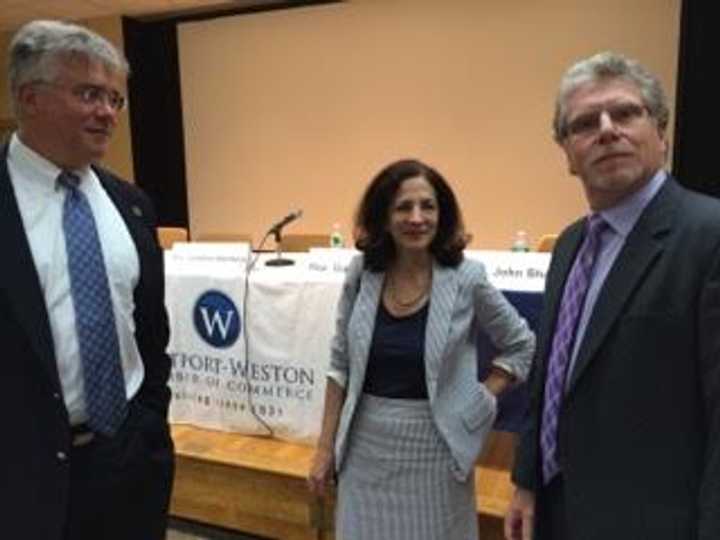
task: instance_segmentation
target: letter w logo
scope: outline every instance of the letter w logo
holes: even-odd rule
[[[235,312],[230,310],[224,313],[225,317],[223,321],[221,310],[216,309],[210,315],[208,307],[200,307],[201,312],[207,335],[214,337],[216,327],[222,336],[222,340],[227,340],[228,335]]]
[[[221,291],[211,290],[204,293],[197,301],[193,309],[193,319],[196,332],[205,342],[215,347],[224,348],[233,345],[240,335],[241,327],[240,315],[232,299]]]

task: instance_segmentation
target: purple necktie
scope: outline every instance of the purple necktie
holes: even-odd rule
[[[541,448],[543,481],[546,485],[559,472],[560,468],[557,458],[558,428],[559,411],[561,406],[566,378],[578,325],[600,243],[600,236],[608,225],[598,213],[588,217],[586,224],[586,235],[576,257],[565,286],[549,357],[546,379],[541,424],[540,444]]]

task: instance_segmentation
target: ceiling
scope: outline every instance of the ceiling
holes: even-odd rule
[[[276,0],[0,0],[0,32],[13,31],[24,23],[36,18],[75,20],[117,15],[138,16],[149,16],[190,12],[213,9],[237,9],[278,4],[287,4],[291,2]]]

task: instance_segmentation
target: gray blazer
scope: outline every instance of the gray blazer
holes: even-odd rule
[[[434,265],[425,343],[424,360],[430,405],[436,426],[448,445],[457,465],[455,476],[462,481],[466,480],[474,466],[497,412],[496,398],[477,380],[477,339],[479,330],[484,331],[502,354],[494,361],[511,371],[521,381],[527,376],[534,351],[535,339],[527,324],[500,292],[489,283],[484,266],[476,261],[465,260],[456,268]],[[348,442],[348,431],[362,391],[373,332],[385,273],[364,271],[362,256],[357,256],[350,264],[337,309],[336,329],[331,348],[331,363],[328,375],[347,391],[336,436],[335,449],[336,470],[341,469]]]

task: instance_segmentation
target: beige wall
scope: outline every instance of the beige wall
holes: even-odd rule
[[[4,143],[9,137],[14,127],[14,121],[10,103],[9,91],[7,81],[7,55],[3,53],[0,61],[0,143]],[[10,33],[0,33],[0,51],[6,52],[11,38]]]
[[[113,141],[105,158],[103,164],[124,178],[132,181],[133,177],[132,153],[128,111],[122,113]],[[2,51],[2,72],[0,76],[0,121],[12,118],[7,78],[7,49],[13,33],[1,33],[0,38],[0,51]],[[123,47],[122,23],[120,17],[105,17],[84,21],[83,23],[106,38],[119,47]]]
[[[6,52],[8,48],[11,37],[10,33],[0,33],[0,51],[2,51],[2,61],[0,65],[2,69],[0,73],[0,119],[5,120],[11,119],[13,115],[11,111],[8,85],[7,80],[7,56]]]
[[[128,181],[134,181],[130,128],[128,108],[121,114],[112,142],[102,163]],[[105,17],[84,21],[87,26],[106,38],[122,50],[124,44],[121,17]]]
[[[638,58],[661,77],[674,104],[680,0],[542,0],[353,0],[341,4],[256,14],[181,25],[179,32],[191,229],[194,234],[212,231],[252,232],[256,240],[272,222],[294,208],[303,208],[306,215],[287,232],[327,232],[334,221],[341,221],[347,234],[356,203],[371,176],[392,160],[412,155],[430,163],[448,178],[458,194],[476,248],[508,248],[516,229],[526,229],[534,242],[542,233],[555,232],[586,209],[577,181],[568,175],[562,155],[549,136],[552,102],[560,74],[575,59],[609,47]]]

